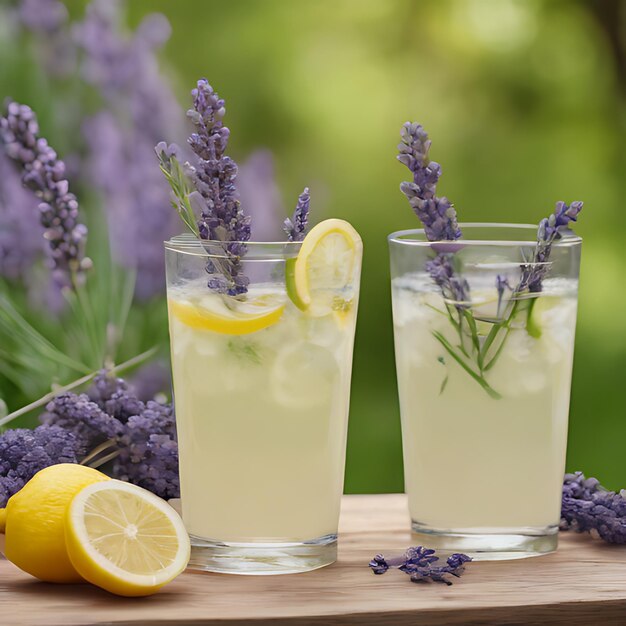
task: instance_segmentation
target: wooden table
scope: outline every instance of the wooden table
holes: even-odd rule
[[[375,577],[366,565],[374,553],[398,554],[411,544],[405,496],[401,495],[344,496],[340,530],[341,534],[338,563],[313,572],[288,576],[249,577],[203,573],[185,573],[155,596],[138,599],[119,598],[87,585],[59,586],[37,582],[5,561],[0,561],[0,623],[4,626],[41,625],[50,626],[183,624],[187,625],[280,624],[358,624],[362,625],[449,624],[626,624],[626,546],[609,546],[585,536],[562,533],[558,552],[544,557],[515,561],[470,563],[463,577],[450,587],[440,584],[411,584],[407,576],[395,570]]]

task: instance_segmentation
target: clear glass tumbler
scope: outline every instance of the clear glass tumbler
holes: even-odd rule
[[[206,285],[216,277],[208,274],[228,263],[221,244],[181,236],[166,242],[167,288],[175,405],[179,447],[182,515],[192,541],[191,568],[242,574],[275,574],[307,571],[335,562],[339,511],[343,485],[353,346],[359,289],[361,257],[360,248],[349,285],[337,293],[329,289],[314,312],[300,310],[288,296],[289,268],[298,253],[301,243],[246,243],[247,252],[239,269],[251,280],[247,293],[239,296],[222,295]]]
[[[401,413],[405,479],[413,531],[422,536],[417,540],[430,547],[467,553],[479,559],[509,559],[542,554],[556,549],[565,458],[576,318],[581,239],[571,232],[553,244],[548,262],[533,263],[537,226],[497,224],[461,224],[465,239],[453,242],[428,242],[422,230],[400,231],[389,236],[396,363]]]

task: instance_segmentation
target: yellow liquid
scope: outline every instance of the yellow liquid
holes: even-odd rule
[[[454,347],[459,344],[459,337],[447,317],[433,309],[445,310],[441,294],[410,287],[410,281],[402,277],[394,282],[393,297],[396,359],[402,422],[405,481],[412,520],[421,526],[443,531],[482,532],[548,527],[558,524],[560,516],[561,490],[565,461],[576,311],[576,297],[569,289],[547,290],[538,298],[533,310],[534,320],[541,330],[540,338],[531,337],[522,324],[513,328],[495,365],[486,375],[487,381],[503,398],[493,399],[448,355],[432,333],[439,330]],[[494,298],[483,307],[486,317],[494,313]]]
[[[353,343],[356,315],[356,298],[348,313],[331,313],[323,317],[310,317],[298,309],[276,288],[265,286],[263,291],[284,299],[285,309],[279,321],[264,329],[245,335],[227,335],[188,326],[170,314],[171,351],[180,460],[181,495],[183,518],[190,534],[200,538],[233,542],[278,541],[304,541],[336,533],[343,482]],[[170,290],[170,299],[192,300],[202,290],[201,298],[221,298],[202,285]],[[255,298],[254,288],[248,296]]]

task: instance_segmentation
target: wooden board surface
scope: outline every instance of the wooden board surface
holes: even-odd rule
[[[549,556],[515,561],[470,563],[464,576],[452,586],[410,583],[407,576],[394,570],[382,576],[373,576],[366,564],[375,553],[398,554],[412,544],[404,495],[344,496],[340,532],[339,562],[327,568],[298,575],[256,577],[198,573],[185,573],[155,596],[138,599],[118,598],[86,585],[64,586],[39,583],[5,561],[0,561],[0,624],[7,626],[147,625],[164,624],[206,625],[219,624],[359,624],[363,625],[446,624],[626,624],[626,546],[609,546],[585,536],[562,533],[559,551]]]

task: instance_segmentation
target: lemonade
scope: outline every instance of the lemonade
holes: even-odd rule
[[[581,239],[570,231],[560,231],[558,240],[551,241],[549,254],[537,242],[537,226],[518,224],[461,224],[463,239],[430,242],[422,229],[390,234],[392,293],[396,365],[401,413],[405,482],[413,531],[421,535],[413,540],[429,547],[462,552],[480,559],[509,559],[542,554],[556,550],[565,461],[576,320]]]
[[[494,367],[484,374],[489,384],[501,397],[493,398],[448,355],[433,333],[440,332],[452,344],[459,340],[446,314],[443,299],[427,274],[398,277],[392,283],[396,357],[402,422],[406,490],[409,495],[409,506],[415,532],[486,536],[482,548],[497,553],[499,534],[505,544],[518,536],[556,537],[560,513],[560,493],[564,470],[577,302],[575,281],[560,279],[546,281],[532,308],[533,324],[540,330],[531,335],[522,320],[512,326]],[[497,317],[497,293],[486,288],[473,290],[475,318],[486,320],[484,333]]]
[[[311,275],[311,285],[301,286],[299,299],[287,285],[300,244],[290,244],[289,254],[263,253],[252,245],[247,269],[253,280],[244,297],[235,298],[208,290],[204,265],[199,273],[189,266],[204,262],[201,256],[168,249],[168,256],[177,258],[178,268],[168,265],[168,295],[172,364],[180,459],[182,515],[194,547],[191,564],[208,570],[247,573],[274,573],[312,569],[335,560],[336,536],[343,482],[352,357],[358,295],[360,240],[357,254],[346,275],[342,244],[324,252],[326,266],[338,252],[337,271],[317,271]]]

